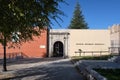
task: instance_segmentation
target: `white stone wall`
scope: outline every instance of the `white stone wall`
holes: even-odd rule
[[[66,34],[69,33],[68,30],[62,29],[51,29],[49,35],[49,57],[53,56],[53,51],[54,43],[58,41],[62,42],[63,43],[64,51],[64,56],[68,56],[69,51],[68,48],[69,39],[69,35]],[[64,35],[64,33],[65,33],[65,34]]]
[[[113,25],[113,26],[109,28],[110,32],[110,36],[111,44],[111,53],[119,53],[120,41],[120,24],[115,24],[117,25]]]

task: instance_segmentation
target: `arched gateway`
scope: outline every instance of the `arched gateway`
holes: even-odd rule
[[[68,55],[68,42],[69,36],[69,32],[64,30],[50,30],[49,37],[49,57],[67,57]]]
[[[53,52],[53,56],[55,57],[59,57],[63,56],[63,43],[60,41],[58,41],[54,43]]]

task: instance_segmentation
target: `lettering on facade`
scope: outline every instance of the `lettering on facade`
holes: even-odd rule
[[[104,45],[104,43],[76,43],[76,45]]]

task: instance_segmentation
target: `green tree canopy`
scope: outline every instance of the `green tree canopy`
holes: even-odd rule
[[[70,24],[68,28],[71,29],[88,29],[87,24],[84,19],[84,15],[83,17],[82,12],[80,8],[80,4],[77,2],[74,12],[74,14]]]
[[[0,42],[4,47],[4,60],[6,60],[6,49],[7,43],[12,41],[12,39],[16,39],[15,40],[19,37],[19,42],[21,42],[31,40],[33,39],[33,36],[37,36],[40,35],[41,29],[43,29],[47,26],[48,27],[50,27],[51,22],[52,24],[51,19],[52,19],[56,21],[57,17],[58,19],[60,15],[64,15],[63,12],[58,9],[59,3],[60,2],[64,2],[64,0],[0,0]],[[4,69],[6,72],[5,65],[6,67],[5,61],[4,64]]]
[[[20,36],[19,34],[20,40],[25,41],[31,39],[32,39],[33,34],[34,35],[36,35],[40,34],[40,30],[36,30],[33,28],[35,28],[34,26],[40,27],[37,29],[43,29],[45,26],[50,27],[50,23],[51,23],[50,19],[52,19],[56,20],[59,16],[59,15],[63,15],[63,14],[58,8],[58,4],[59,2],[63,2],[63,0],[0,0],[0,35],[1,33],[0,37],[0,41],[3,41],[4,40],[4,36],[6,36],[6,40],[11,42],[13,31],[16,35],[18,31],[22,34]]]

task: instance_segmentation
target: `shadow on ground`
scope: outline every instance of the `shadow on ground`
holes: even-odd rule
[[[67,60],[65,61],[60,61],[56,62],[58,61],[49,64],[38,66],[33,67],[29,68],[27,68],[16,71],[14,75],[15,75],[17,76],[11,79],[7,79],[10,80],[82,80],[81,76],[79,75],[74,67],[71,63],[71,62]]]
[[[7,63],[8,67],[9,65],[20,64],[24,64],[35,63],[40,62],[51,61],[63,59],[63,57],[55,57],[51,58],[33,58],[19,59],[7,59]],[[4,64],[3,63],[3,60],[1,58],[0,60],[0,65]]]

